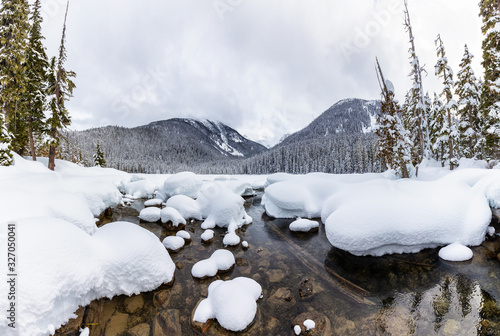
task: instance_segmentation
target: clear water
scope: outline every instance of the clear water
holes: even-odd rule
[[[300,315],[313,317],[319,326],[318,335],[500,335],[500,263],[496,256],[500,251],[500,237],[490,238],[480,246],[473,248],[474,257],[470,262],[452,263],[438,259],[438,249],[425,250],[417,254],[394,255],[382,257],[356,257],[332,247],[326,238],[322,224],[318,233],[300,234],[289,232],[288,225],[292,220],[270,219],[264,214],[259,195],[247,200],[246,207],[254,222],[239,232],[240,237],[251,245],[247,251],[239,247],[229,248],[237,259],[237,266],[230,272],[205,280],[196,280],[189,274],[194,263],[209,256],[214,250],[222,248],[223,229],[216,229],[216,240],[210,245],[203,245],[199,237],[203,231],[198,223],[189,223],[185,229],[192,231],[193,241],[179,252],[171,255],[177,267],[173,286],[164,286],[152,292],[142,294],[144,306],[129,316],[124,330],[129,330],[139,323],[147,323],[153,328],[155,316],[164,309],[177,309],[180,317],[176,327],[184,336],[201,334],[190,325],[190,316],[199,300],[206,297],[208,285],[216,279],[228,280],[240,276],[251,277],[263,287],[263,298],[257,302],[259,308],[255,321],[242,335],[292,335],[293,320]],[[156,234],[160,239],[176,233],[165,231],[160,224],[139,223],[137,215],[143,204],[137,201],[132,207],[117,209],[107,221],[124,220],[134,222]],[[125,313],[124,296],[105,301],[105,305],[113,307],[114,313]],[[205,331],[205,335],[231,335],[214,322]],[[107,321],[84,321],[97,333],[104,332]]]

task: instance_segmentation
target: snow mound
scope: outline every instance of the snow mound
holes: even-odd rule
[[[310,319],[306,319],[303,323],[304,327],[306,327],[307,332],[308,331],[315,328],[316,326],[315,322],[314,321]]]
[[[160,209],[156,207],[149,207],[142,209],[139,214],[139,218],[144,221],[149,222],[157,222],[160,220],[161,216],[161,209]]]
[[[196,201],[189,197],[184,195],[177,195],[168,199],[166,206],[171,207],[177,210],[183,218],[188,219],[192,219],[201,220],[203,219],[200,207]]]
[[[146,207],[161,206],[163,204],[163,200],[159,199],[150,199],[146,201],[145,200],[144,205]]]
[[[178,251],[184,247],[185,243],[185,242],[184,238],[177,236],[167,236],[162,242],[165,247],[170,251]]]
[[[155,184],[148,180],[144,179],[145,180],[140,180],[132,182],[127,183],[124,188],[124,190],[127,195],[131,195],[132,197],[137,199],[140,198],[145,198],[152,197],[155,192],[156,187]]]
[[[207,242],[214,238],[214,231],[210,229],[206,229],[201,235],[201,237],[202,241]]]
[[[203,184],[202,178],[191,172],[182,172],[171,176],[165,180],[162,191],[161,189],[160,195],[166,198],[177,195],[184,195],[191,198],[197,198],[200,190]]]
[[[289,226],[289,230],[296,232],[309,232],[313,230],[317,230],[319,228],[319,224],[318,222],[307,219],[303,219],[299,218],[291,223]]]
[[[233,267],[235,263],[235,259],[233,253],[227,250],[219,249],[214,252],[208,259],[202,260],[196,263],[193,267],[191,271],[192,276],[196,278],[212,277],[216,275],[218,271],[226,271]]]
[[[190,233],[184,230],[181,230],[176,233],[176,236],[183,238],[186,242],[191,241],[192,238],[191,237]]]
[[[172,222],[173,226],[176,227],[180,224],[186,224],[186,221],[182,215],[175,208],[171,207],[166,207],[163,209],[161,209],[160,214],[162,223],[165,223]]]
[[[257,301],[262,293],[262,288],[257,282],[251,279],[243,277],[239,277],[232,280],[225,281],[219,280],[212,282],[208,289],[208,297],[200,302],[194,314],[194,321],[205,323],[210,319],[215,318],[223,328],[236,332],[244,330],[252,322],[255,317],[257,309]]]
[[[17,221],[18,236],[23,241],[18,245],[17,256],[22,262],[18,263],[19,282],[17,284],[18,329],[20,335],[48,335],[72,318],[79,306],[85,306],[95,299],[123,294],[130,295],[152,290],[164,283],[170,282],[173,278],[175,267],[168,253],[155,235],[133,224],[124,222],[115,222],[98,229],[92,236],[65,220],[53,218],[31,218]],[[0,248],[7,250],[6,229],[0,232]],[[0,310],[6,311],[9,303],[6,295],[0,297]],[[4,314],[0,314],[0,330],[7,327],[7,321]],[[1,281],[0,292],[7,293],[6,281]]]
[[[449,261],[456,261],[454,262],[462,261],[466,261],[472,259],[473,255],[473,251],[469,248],[459,243],[454,243],[440,249],[439,254],[439,258]]]

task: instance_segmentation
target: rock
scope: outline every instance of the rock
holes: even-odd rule
[[[107,323],[116,310],[116,307],[114,303],[108,299],[102,298],[104,299],[95,300],[91,302],[87,309],[83,327],[87,326],[89,327],[91,335],[103,335]]]
[[[461,325],[459,321],[452,319],[448,319],[444,324],[442,328],[442,335],[445,336],[452,336],[457,335],[459,334],[461,329]]]
[[[74,334],[78,333],[82,326],[85,309],[83,307],[79,307],[75,312],[76,318],[71,319],[64,325],[56,331],[55,336],[60,336],[65,335]]]
[[[144,300],[142,295],[135,295],[128,298],[124,300],[125,308],[126,312],[130,314],[135,314],[136,312],[144,307]]]
[[[127,314],[117,312],[111,317],[109,321],[106,325],[104,336],[116,336],[120,335],[126,331],[127,327],[127,323],[129,315]]]
[[[175,264],[176,268],[180,270],[184,269],[183,268],[183,264],[179,261],[176,261]]]
[[[208,322],[203,323],[195,321],[194,320],[194,313],[198,307],[201,301],[205,299],[200,299],[193,310],[191,314],[191,318],[190,319],[192,327],[198,331],[205,334],[210,327],[212,320],[210,319],[206,321]]]
[[[289,288],[283,287],[277,290],[273,293],[269,299],[270,302],[277,305],[282,304],[286,302],[291,303],[295,303],[295,299],[293,297],[292,292]]]
[[[301,280],[301,282],[299,286],[299,293],[301,298],[304,299],[311,297],[314,294],[313,285],[309,278],[305,278]]]
[[[128,330],[128,332],[129,336],[148,336],[150,333],[150,328],[149,324],[143,323],[141,323]]]
[[[153,302],[154,306],[157,308],[163,308],[167,306],[169,302],[170,294],[171,296],[171,291],[169,290],[163,290],[159,292],[158,292],[154,295]]]
[[[269,281],[272,283],[279,282],[284,278],[285,274],[282,270],[276,269],[270,269],[272,270],[268,270],[267,273],[269,277]]]
[[[317,312],[314,311],[310,312],[306,312],[301,314],[294,319],[291,326],[292,330],[296,325],[300,326],[301,330],[300,335],[315,336],[328,336],[332,335],[331,328],[331,324],[329,319],[324,315]],[[307,330],[303,323],[308,319],[315,321],[315,327],[307,331]]]
[[[236,261],[236,265],[239,267],[244,267],[249,266],[249,264],[247,260],[243,258],[236,258],[235,261]]]
[[[162,227],[169,231],[177,231],[182,230],[184,229],[186,225],[182,223],[180,223],[176,226],[175,227],[171,221],[170,221],[166,223],[161,223]]]
[[[176,309],[170,309],[159,312],[155,317],[153,323],[153,327],[152,336],[162,336],[166,335],[173,336],[182,336],[182,331],[180,315],[180,311]]]

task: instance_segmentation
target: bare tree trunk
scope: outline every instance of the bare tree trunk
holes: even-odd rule
[[[52,144],[49,147],[49,155],[48,168],[53,171],[54,171],[55,167],[56,146]],[[57,131],[56,129],[52,129],[51,131],[51,135],[53,139],[55,139]]]
[[[453,143],[452,138],[450,133],[448,142],[449,148],[449,152],[450,170],[453,170],[454,168],[452,161],[453,157]],[[447,118],[448,116],[448,123],[450,126],[451,128],[451,114],[448,108]]]
[[[30,126],[28,129],[30,145],[30,149],[33,162],[34,161],[36,161],[36,154],[34,140],[32,127]]]

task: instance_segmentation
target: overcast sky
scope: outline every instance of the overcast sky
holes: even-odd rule
[[[75,95],[68,105],[73,119],[72,130],[107,125],[136,126],[159,120],[177,117],[218,120],[227,124],[253,140],[274,144],[285,134],[300,130],[337,101],[346,98],[378,99],[380,95],[374,67],[375,56],[379,59],[387,78],[394,82],[398,99],[402,99],[410,86],[408,54],[408,37],[403,26],[403,0],[313,0],[71,0],[67,26],[68,68],[77,72]],[[456,73],[466,43],[475,57],[474,68],[481,77],[481,24],[476,0],[408,0],[418,55],[428,71],[423,87],[430,92],[442,90],[434,74],[436,55],[434,41],[439,32],[444,42],[450,63]],[[43,0],[44,31],[49,56],[57,54],[65,8],[65,0]]]

